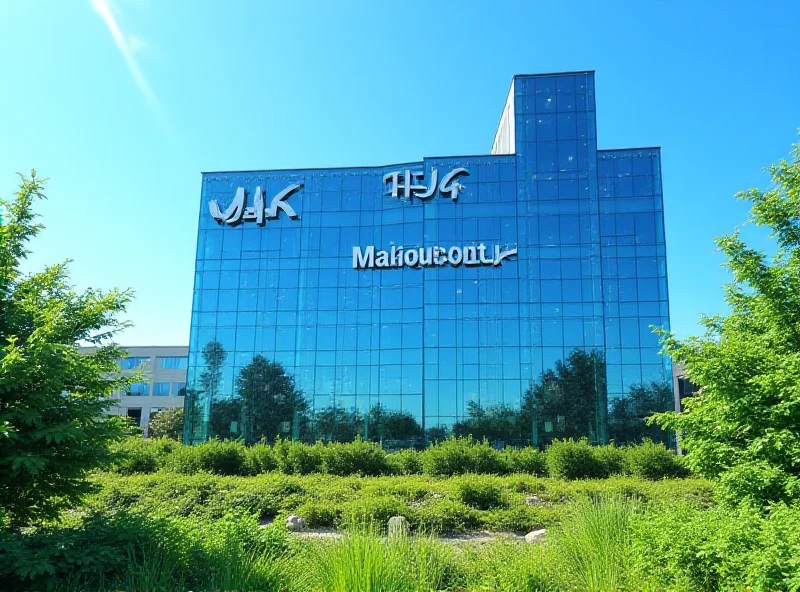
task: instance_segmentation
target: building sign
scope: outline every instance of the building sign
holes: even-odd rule
[[[388,184],[387,193],[393,198],[402,198],[409,200],[413,197],[423,200],[427,200],[433,196],[437,189],[441,195],[456,201],[460,190],[464,188],[458,181],[458,177],[470,175],[466,168],[460,167],[443,176],[439,184],[438,179],[438,169],[431,169],[431,181],[429,185],[424,184],[424,171],[412,171],[408,169],[401,171],[394,171],[383,176],[384,184]]]
[[[289,186],[275,196],[268,207],[265,207],[265,196],[259,185],[256,189],[253,199],[253,207],[246,207],[246,192],[244,188],[239,187],[231,204],[225,211],[221,211],[216,200],[209,201],[209,209],[213,218],[220,224],[236,225],[242,221],[253,221],[262,226],[266,219],[273,219],[278,217],[278,210],[281,210],[292,219],[298,218],[297,212],[285,201],[303,185],[296,183]]]
[[[369,246],[363,250],[358,246],[353,247],[353,255],[352,264],[354,269],[374,269],[408,267],[416,268],[449,265],[457,267],[463,264],[469,266],[499,266],[504,259],[517,254],[517,248],[502,250],[499,245],[495,245],[493,250],[483,245],[461,247],[454,246],[447,249],[438,246],[432,247],[408,248],[393,246],[390,251],[382,250],[376,251],[374,246]]]

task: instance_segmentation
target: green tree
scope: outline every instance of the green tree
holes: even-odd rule
[[[109,444],[125,436],[126,423],[122,418],[102,415],[114,402],[109,396],[113,389],[122,389],[129,381],[114,377],[118,371],[117,360],[126,353],[108,342],[126,324],[117,319],[131,299],[130,291],[112,290],[108,292],[91,289],[79,293],[69,284],[68,261],[50,266],[38,273],[24,274],[21,265],[29,253],[27,244],[42,231],[33,207],[34,201],[43,197],[44,181],[32,171],[30,177],[24,177],[13,199],[0,201],[4,210],[0,231],[0,413],[0,505],[13,525],[18,525],[56,516],[60,509],[74,502],[90,488],[85,475],[111,458]],[[77,345],[80,341],[99,347],[93,355],[80,355]]]
[[[184,422],[184,408],[165,408],[152,415],[149,422],[149,436],[155,438],[166,437],[173,440],[179,440],[182,438]]]
[[[723,291],[731,314],[702,318],[705,331],[702,336],[680,341],[671,335],[664,335],[665,348],[675,360],[685,365],[687,376],[700,390],[684,400],[685,412],[657,414],[654,420],[661,425],[677,431],[691,469],[717,481],[722,497],[731,501],[748,500],[759,504],[800,498],[800,145],[794,145],[790,162],[783,160],[768,168],[774,186],[766,191],[754,189],[737,194],[738,198],[752,203],[748,224],[767,229],[774,246],[772,256],[748,246],[737,230],[716,240],[733,278]]]

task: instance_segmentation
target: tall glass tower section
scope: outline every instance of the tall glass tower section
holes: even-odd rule
[[[373,167],[204,173],[202,181],[186,404],[185,441],[192,442],[209,438],[350,440],[359,435],[388,447],[417,446],[455,434],[486,438],[498,445],[546,445],[555,438],[584,437],[596,442],[667,438],[642,418],[673,405],[671,362],[662,356],[652,327],[669,328],[669,317],[659,148],[597,150],[593,72],[514,77],[489,155],[425,158],[419,162]]]

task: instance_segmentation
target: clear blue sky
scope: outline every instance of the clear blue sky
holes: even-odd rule
[[[696,331],[699,314],[724,311],[719,285],[727,280],[712,239],[746,220],[747,208],[731,198],[736,190],[769,184],[761,167],[787,155],[800,127],[800,2],[788,0],[765,3],[648,1],[600,2],[315,2],[104,0],[3,0],[0,7],[0,190],[7,197],[17,185],[16,172],[34,168],[49,178],[48,201],[39,205],[47,230],[35,241],[31,268],[73,257],[72,275],[78,287],[132,287],[137,294],[128,316],[136,325],[121,338],[127,344],[186,344],[188,336],[201,171],[382,164],[420,160],[423,156],[488,153],[512,74],[596,69],[599,148],[662,145],[672,326],[681,337]]]

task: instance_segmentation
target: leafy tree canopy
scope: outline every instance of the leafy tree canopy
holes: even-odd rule
[[[179,441],[182,439],[184,423],[184,408],[165,408],[152,415],[149,422],[149,436],[155,438],[166,437],[173,440]]]
[[[664,335],[665,347],[675,360],[685,365],[687,376],[700,389],[697,394],[685,400],[685,410],[682,414],[666,413],[656,415],[656,422],[682,434],[681,443],[688,453],[686,458],[694,470],[717,481],[724,499],[765,504],[773,501],[796,499],[800,494],[800,145],[795,145],[789,161],[784,160],[767,168],[775,185],[767,191],[753,189],[736,194],[738,198],[752,203],[749,224],[768,229],[775,247],[772,257],[745,244],[738,230],[716,240],[734,279],[725,287],[725,298],[731,314],[703,318],[704,335],[683,341]]]
[[[124,387],[127,380],[106,377],[118,370],[117,360],[126,354],[118,347],[108,344],[115,333],[125,326],[118,318],[132,298],[129,291],[112,290],[108,292],[91,289],[79,293],[69,284],[68,261],[49,266],[39,273],[28,274],[21,272],[21,265],[29,253],[27,245],[42,229],[33,208],[34,201],[43,197],[44,181],[32,171],[29,177],[23,177],[18,190],[10,200],[0,200],[4,211],[0,229],[0,506],[12,524],[19,525],[56,516],[60,509],[72,503],[89,488],[85,475],[110,458],[109,444],[125,435],[125,420],[117,417],[104,418],[103,414],[114,402],[108,397],[112,389]],[[79,354],[77,342],[86,342],[98,346],[96,353],[88,356]]]

